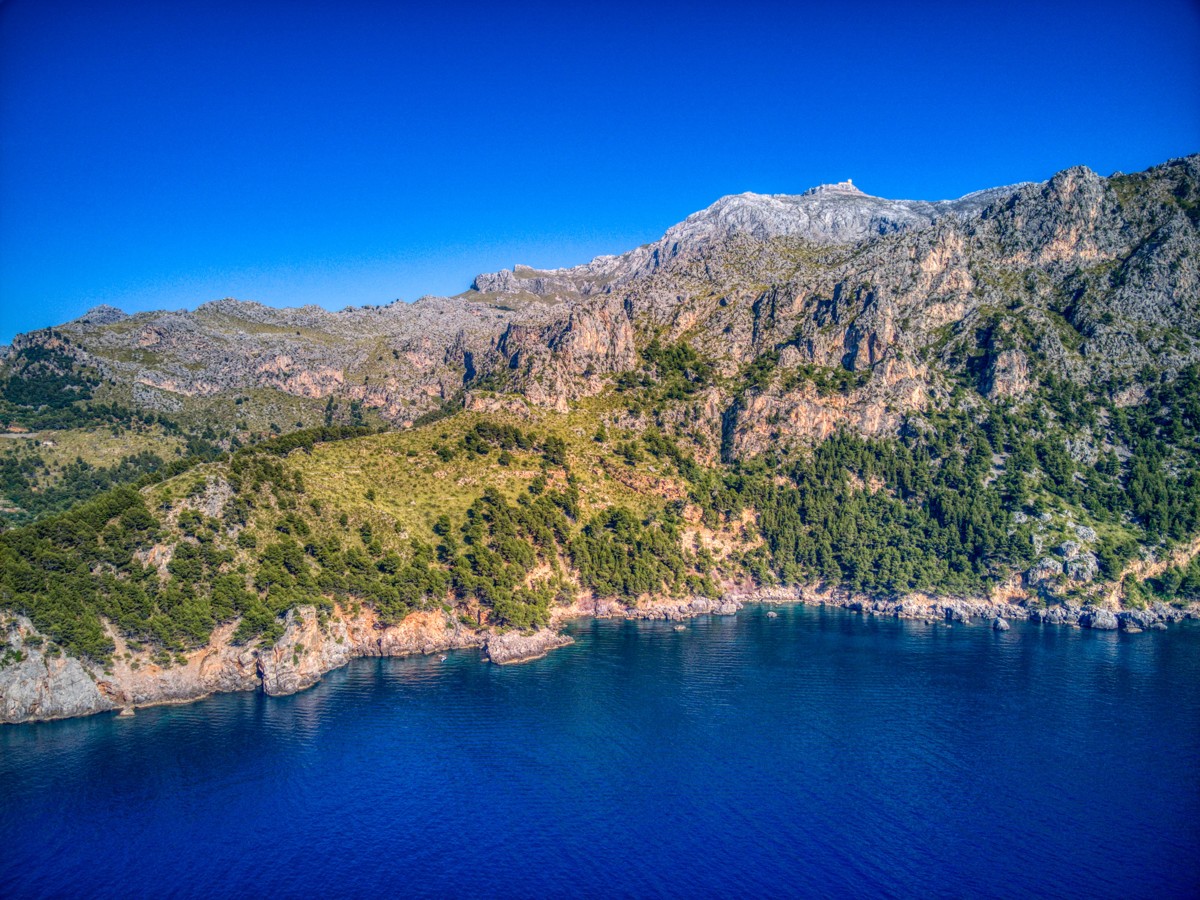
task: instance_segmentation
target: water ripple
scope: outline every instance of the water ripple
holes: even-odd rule
[[[108,717],[0,729],[0,896],[237,896],[268,890],[274,895],[559,896],[1187,896],[1200,884],[1200,699],[1200,629],[1134,636],[1019,625],[1007,632],[866,618],[838,611],[783,608],[776,620],[753,608],[734,618],[697,618],[681,633],[665,622],[583,622],[575,627],[576,644],[526,666],[488,667],[472,651],[410,660],[359,660],[297,697],[226,695],[194,704],[141,711],[133,720]]]

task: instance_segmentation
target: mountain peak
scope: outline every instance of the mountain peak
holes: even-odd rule
[[[91,308],[76,321],[86,324],[104,325],[123,320],[129,316],[123,311],[106,303]]]
[[[821,194],[837,194],[849,196],[859,196],[864,197],[868,196],[853,184],[852,179],[846,179],[845,181],[829,184],[824,184],[813,187],[803,192],[802,196],[809,196]]]

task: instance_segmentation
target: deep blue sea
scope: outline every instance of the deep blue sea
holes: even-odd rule
[[[283,699],[235,693],[183,706],[0,729],[0,896],[436,896],[948,896],[1175,897],[1200,893],[1200,627],[1134,635],[1016,624],[1005,634],[978,625],[949,628],[804,607],[780,609],[777,620],[752,606],[735,617],[693,620],[682,633],[663,623],[582,622],[574,630],[576,645],[513,668],[483,664],[475,652],[402,660],[358,660],[306,693]]]

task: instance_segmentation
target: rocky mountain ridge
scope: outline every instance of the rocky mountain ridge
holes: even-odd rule
[[[846,423],[869,433],[895,432],[905,411],[920,408],[947,392],[968,367],[975,389],[989,396],[1016,396],[1039,378],[1033,369],[1074,380],[1129,376],[1148,363],[1176,368],[1197,357],[1196,157],[1184,158],[1136,175],[1104,179],[1079,166],[1046,182],[985,190],[951,202],[891,201],[868,196],[847,184],[820,187],[799,195],[728,196],[673,227],[655,244],[572,268],[544,271],[522,268],[477,277],[473,289],[458,297],[329,312],[318,308],[277,309],[231,300],[206,303],[194,311],[125,314],[102,307],[56,329],[17,336],[6,358],[12,372],[25,348],[58,340],[79,364],[98,369],[112,394],[143,408],[186,410],[189,400],[260,389],[297,397],[358,402],[401,425],[472,389],[514,391],[533,404],[557,408],[596,391],[612,376],[635,367],[637,349],[651,339],[689,342],[730,377],[766,352],[778,353],[784,370],[808,367],[862,374],[862,384],[839,399],[794,390],[772,400],[771,389],[742,409],[793,420],[790,437],[805,441]],[[728,412],[733,390],[712,401]]]

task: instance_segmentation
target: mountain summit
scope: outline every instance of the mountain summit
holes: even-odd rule
[[[229,300],[185,312],[150,312],[127,316],[103,307],[59,328],[17,336],[6,359],[7,378],[23,378],[45,367],[28,359],[31,347],[48,345],[96,373],[99,395],[173,415],[245,395],[240,413],[261,402],[296,422],[327,401],[356,402],[394,423],[409,422],[464,394],[470,403],[484,384],[511,392],[525,403],[563,408],[634,365],[649,340],[685,341],[720,370],[731,373],[772,351],[791,363],[853,373],[863,386],[836,404],[816,401],[807,414],[777,428],[784,437],[810,439],[848,422],[867,434],[898,430],[907,411],[935,402],[954,378],[969,377],[980,391],[1014,395],[1045,376],[1083,382],[1161,364],[1174,371],[1200,352],[1188,335],[1200,334],[1195,214],[1200,158],[1193,155],[1137,174],[1103,178],[1082,166],[1065,170],[1047,182],[992,188],[941,202],[873,197],[848,181],[814,187],[800,194],[727,195],[670,228],[654,243],[567,269],[540,270],[522,266],[481,276],[459,297],[342,310],[276,309]],[[712,397],[713,441],[732,440],[733,453],[763,445],[753,410],[744,403],[720,425],[726,395]],[[14,426],[32,417],[8,410]],[[796,398],[778,398],[790,410]]]
[[[654,270],[665,261],[683,253],[696,252],[720,242],[738,238],[766,241],[777,238],[801,239],[816,244],[842,244],[862,241],[877,236],[926,228],[948,216],[964,222],[978,216],[989,204],[1009,197],[1026,185],[1020,184],[977,191],[954,200],[929,201],[891,200],[866,194],[849,181],[815,186],[799,194],[761,194],[750,192],[725,196],[668,229],[660,240],[618,256],[601,256],[582,266],[548,270],[519,266],[512,271],[479,275],[472,286],[479,292],[536,295],[589,293],[595,286],[621,283]]]
[[[665,239],[680,243],[701,243],[740,234],[763,240],[775,237],[792,236],[823,243],[838,243],[861,240],[871,236],[924,227],[947,215],[965,218],[975,215],[990,203],[1015,192],[1020,185],[995,188],[971,194],[959,199],[933,202],[885,199],[868,195],[847,181],[814,187],[798,195],[745,193],[727,196],[668,230]]]

